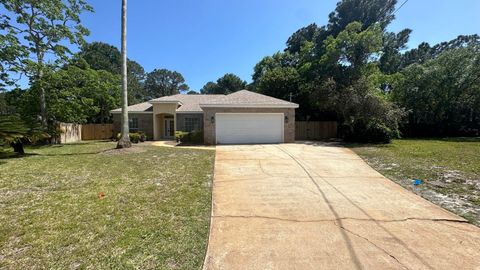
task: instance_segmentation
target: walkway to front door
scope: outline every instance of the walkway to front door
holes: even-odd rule
[[[213,187],[213,208],[210,238],[204,269],[407,269],[478,269],[480,262],[480,228],[404,189],[375,171],[349,149],[332,145],[307,143],[296,144],[217,146]]]

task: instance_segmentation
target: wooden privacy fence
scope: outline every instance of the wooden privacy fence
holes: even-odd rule
[[[82,125],[82,140],[100,140],[109,139],[113,137],[113,124],[84,124],[86,125]]]
[[[337,122],[331,121],[295,121],[295,140],[318,140],[332,138],[337,138]]]
[[[78,124],[66,123],[59,122],[58,124],[57,122],[57,129],[60,133],[58,137],[54,139],[55,143],[65,144],[66,143],[73,143],[78,142],[82,140],[82,125]]]

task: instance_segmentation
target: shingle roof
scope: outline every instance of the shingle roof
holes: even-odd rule
[[[274,106],[297,108],[297,104],[279,99],[246,90],[241,90],[228,95],[194,95],[178,94],[170,96],[167,96],[151,100],[150,101],[129,106],[128,109],[129,112],[148,112],[153,111],[153,105],[150,103],[163,102],[170,102],[179,103],[179,106],[176,111],[179,112],[202,112],[201,107],[216,106],[236,106],[243,107],[241,106],[256,107],[254,106],[263,107],[276,107]],[[113,113],[121,113],[121,108],[110,111]]]
[[[128,112],[148,112],[153,111],[153,107],[151,103],[147,102],[142,103],[136,104],[129,106],[128,107]],[[119,113],[121,112],[121,108],[116,109],[110,111],[113,113]]]
[[[200,102],[200,107],[206,107],[210,105],[218,106],[221,105],[233,106],[237,105],[242,106],[249,106],[251,107],[260,106],[258,107],[267,106],[294,107],[294,108],[298,107],[298,104],[275,98],[246,90],[241,90],[225,96],[215,99],[201,103]]]

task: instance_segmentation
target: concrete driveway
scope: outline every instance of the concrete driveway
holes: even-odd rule
[[[213,195],[213,206],[211,230],[208,250],[204,265],[206,269],[480,269],[480,228],[470,225],[463,219],[417,196],[385,178],[370,167],[349,149],[319,144],[299,143],[275,145],[217,146]]]

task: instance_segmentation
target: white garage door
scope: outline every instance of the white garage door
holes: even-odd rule
[[[284,114],[280,113],[216,113],[216,138],[217,144],[238,144],[261,143],[279,143],[283,142]]]

